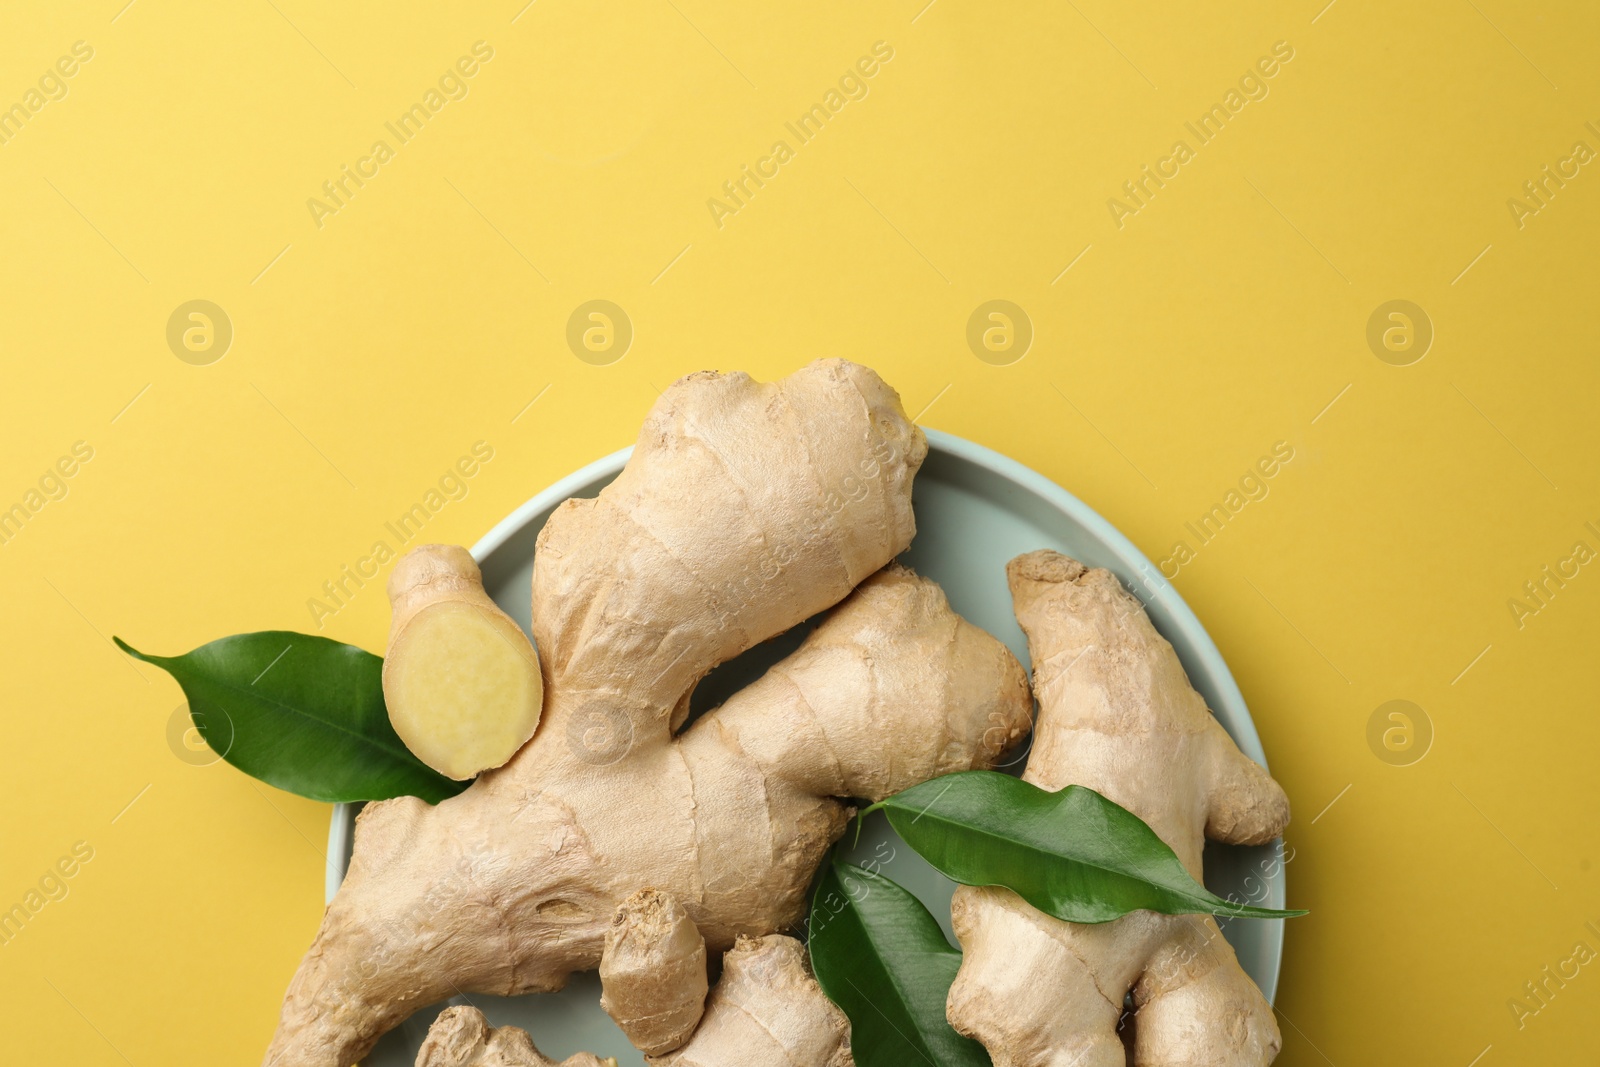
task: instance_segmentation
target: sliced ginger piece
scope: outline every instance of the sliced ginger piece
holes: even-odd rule
[[[451,779],[464,780],[507,763],[533,734],[541,717],[543,686],[537,654],[525,633],[485,593],[479,568],[465,549],[448,545],[425,545],[411,551],[397,563],[387,587],[394,612],[382,685],[390,719],[397,734],[420,760]]]

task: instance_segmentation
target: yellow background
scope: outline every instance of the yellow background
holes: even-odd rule
[[[1280,996],[1286,1064],[1574,1062],[1594,1047],[1600,968],[1584,968],[1519,1027],[1506,1003],[1583,941],[1600,950],[1595,778],[1600,568],[1590,563],[1519,629],[1506,602],[1600,524],[1593,316],[1600,168],[1590,163],[1519,229],[1506,202],[1600,126],[1599,13],[1591,5],[1465,0],[1126,7],[1106,2],[733,5],[707,0],[416,5],[102,0],[0,14],[0,105],[19,99],[79,39],[95,54],[0,151],[1,507],[18,502],[77,440],[95,455],[0,551],[5,707],[0,908],[19,901],[77,840],[96,854],[0,953],[7,1063],[256,1063],[286,983],[320,916],[327,810],[168,747],[178,687],[112,650],[109,634],[170,653],[240,630],[313,627],[306,603],[480,439],[496,456],[427,526],[428,539],[470,542],[546,483],[630,440],[659,387],[703,366],[777,376],[820,354],[877,367],[922,421],[1011,454],[1082,496],[1157,560],[1280,439],[1296,456],[1176,579],[1232,666],[1295,811],[1290,902],[1313,913],[1290,924]],[[895,57],[720,230],[705,203],[881,39]],[[1120,230],[1106,204],[1281,39],[1294,60]],[[480,39],[495,57],[320,229],[306,204]],[[631,350],[607,367],[579,361],[564,341],[568,314],[592,297],[616,301],[635,325]],[[1007,367],[980,362],[964,340],[969,313],[994,297],[1017,302],[1034,323],[1032,350]],[[1420,363],[1391,367],[1368,350],[1367,317],[1393,298],[1424,307],[1437,335]],[[236,336],[220,362],[190,366],[167,348],[167,317],[192,298],[225,308]],[[1436,738],[1421,762],[1394,767],[1368,747],[1368,717],[1391,698],[1424,708]],[[375,583],[326,621],[325,635],[381,649],[388,607]]]

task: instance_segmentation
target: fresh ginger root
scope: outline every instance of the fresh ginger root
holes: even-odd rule
[[[393,621],[381,679],[392,726],[414,755],[447,777],[462,781],[507,762],[533,734],[542,715],[543,685],[538,659],[525,633],[486,594],[478,566],[465,549],[451,545],[423,545],[399,559],[388,582]]]
[[[694,1004],[698,1026],[687,1043],[668,1054],[645,1057],[652,1067],[854,1067],[849,1041],[850,1025],[844,1013],[828,999],[806,966],[804,946],[789,936],[771,935],[760,938],[740,937],[724,958],[722,977],[706,999],[702,945],[699,997],[705,1001],[702,1019],[699,1000]],[[592,1067],[600,1062],[583,1053],[557,1065],[539,1055],[524,1030],[510,1026],[489,1031],[481,1014],[471,1008],[450,1008],[434,1022],[415,1067]],[[655,941],[669,959],[684,957],[664,943],[678,939],[676,933],[661,927],[655,936],[641,935],[641,946]]]
[[[672,385],[652,409],[627,468],[595,499],[571,499],[559,507],[538,537],[533,580],[533,627],[545,673],[546,706],[539,730],[508,764],[434,807],[409,796],[368,805],[358,820],[350,869],[287,993],[267,1067],[348,1067],[411,1012],[457,993],[516,994],[560,989],[571,973],[601,965],[615,910],[638,890],[652,887],[681,904],[713,954],[797,923],[813,873],[848,822],[847,796],[875,800],[940,774],[992,765],[1028,728],[1032,707],[1023,670],[1002,644],[954,614],[937,585],[889,563],[913,538],[911,483],[927,445],[890,388],[866,368],[836,360],[818,362],[777,383],[759,384],[743,374],[695,374]],[[680,734],[693,688],[713,667],[831,606],[835,608],[796,652]]]
[[[417,1057],[415,1067],[617,1067],[613,1058],[601,1060],[589,1053],[580,1053],[558,1063],[542,1055],[534,1045],[526,1032],[516,1027],[490,1028],[482,1013],[475,1008],[458,1006],[446,1009],[433,1023]]]
[[[704,939],[684,909],[669,897],[653,889],[643,889],[619,905],[607,935],[599,967],[603,1007],[636,1048],[651,1056],[679,1048],[701,1020],[708,988]]]
[[[747,1064],[770,1064],[788,1067],[851,1067],[848,1018],[829,1000],[807,968],[804,946],[792,938],[776,934],[757,939],[741,936],[724,958],[722,976],[708,998],[705,943],[681,907],[658,890],[647,889],[633,895],[617,909],[599,970],[604,1008],[653,1067],[743,1067]]]
[[[807,968],[804,947],[795,939],[778,934],[756,939],[741,937],[724,959],[723,972],[706,1003],[704,1017],[687,1044],[668,1055],[647,1058],[652,1067],[747,1067],[751,1065],[781,1065],[785,1067],[855,1067],[850,1048],[850,1025],[845,1013],[829,1000]]]
[[[1098,926],[1066,923],[1037,911],[1007,889],[962,887],[956,892],[951,918],[965,956],[946,1005],[953,1028],[984,1043],[997,1067],[1122,1067],[1126,1063],[1151,1067],[1256,1067],[1270,1063],[1281,1044],[1271,1008],[1241,968],[1213,918],[1140,911]],[[1237,749],[1190,684],[1173,649],[1111,572],[1086,567],[1054,551],[1018,556],[1007,568],[1017,616],[1028,638],[1040,715],[1024,779],[1052,792],[1071,784],[1086,785],[1138,815],[1173,849],[1195,880],[1201,880],[1203,838],[1238,844],[1263,844],[1280,835],[1289,820],[1288,800],[1276,782]],[[1126,994],[1133,991],[1132,1059],[1118,1033]]]

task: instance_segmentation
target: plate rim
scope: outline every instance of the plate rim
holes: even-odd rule
[[[964,460],[1036,495],[1091,533],[1131,572],[1141,576],[1153,601],[1158,599],[1188,641],[1202,667],[1210,675],[1222,706],[1210,709],[1223,723],[1241,751],[1264,768],[1269,769],[1262,743],[1245,699],[1216,643],[1176,588],[1126,535],[1085,502],[1043,474],[991,448],[947,432],[923,428],[930,449]],[[525,528],[532,517],[555,506],[601,477],[617,475],[636,447],[629,445],[595,460],[544,488],[497,523],[469,549],[479,564]],[[331,813],[325,881],[325,902],[331,902],[344,877],[354,822],[346,811],[355,805],[338,803]],[[1281,973],[1284,941],[1283,920],[1277,920],[1267,931],[1270,977],[1258,988],[1269,1005],[1274,1003]],[[1286,900],[1286,863],[1281,863],[1269,882],[1268,905],[1281,908]]]

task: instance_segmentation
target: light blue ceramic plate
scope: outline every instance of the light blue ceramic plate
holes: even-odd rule
[[[1217,648],[1174,588],[1128,539],[1082,502],[1043,476],[993,451],[948,434],[928,430],[930,454],[915,481],[914,498],[918,535],[903,561],[939,582],[960,614],[1003,640],[1026,665],[1026,642],[1012,614],[1003,568],[1013,556],[1039,548],[1056,548],[1088,564],[1110,568],[1143,601],[1156,627],[1172,642],[1191,680],[1241,749],[1264,766],[1265,756],[1244,700]],[[555,507],[570,496],[593,497],[620,472],[632,449],[623,449],[550,486],[507,517],[474,547],[490,595],[527,629],[530,624],[530,583],[536,536]],[[582,1050],[616,1058],[622,1067],[642,1067],[644,1061],[600,1009],[598,980],[592,974],[576,976],[562,993],[514,998],[470,997],[495,1025],[514,1024],[527,1029],[542,1052],[558,1059]],[[1278,845],[1240,848],[1209,845],[1205,853],[1206,883],[1218,895],[1273,908],[1285,907],[1285,880]],[[854,851],[862,858],[891,856],[883,872],[916,893],[948,929],[948,905],[954,886],[901,843],[880,816],[875,816]],[[1271,1001],[1276,991],[1283,941],[1282,920],[1234,919],[1223,924],[1243,966]],[[802,627],[714,671],[695,693],[695,710],[713,706],[793,649],[807,628]],[[429,1008],[386,1037],[365,1063],[370,1067],[410,1067],[436,1010]],[[355,805],[338,805],[330,829],[327,893],[331,900],[348,864]]]

